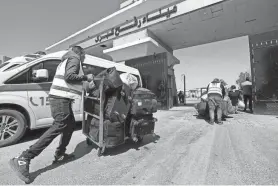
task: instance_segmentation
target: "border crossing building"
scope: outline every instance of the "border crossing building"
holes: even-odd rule
[[[249,36],[250,55],[250,59],[255,105],[255,110],[266,113],[277,113],[278,109],[278,100],[274,103],[269,101],[268,97],[273,97],[274,93],[278,98],[278,62],[278,10],[278,0],[123,0],[118,11],[110,15],[46,48],[46,52],[53,52],[66,49],[74,45],[79,45],[84,48],[88,54],[113,61],[117,63],[124,63],[140,70],[145,87],[153,91],[157,96],[161,107],[166,109],[171,108],[174,104],[177,94],[174,71],[173,67],[181,62],[174,55],[172,51],[180,49],[199,45],[243,36]],[[182,62],[186,64],[186,60]]]

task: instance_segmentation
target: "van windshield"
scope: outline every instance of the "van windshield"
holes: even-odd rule
[[[33,59],[29,61],[24,63],[20,64],[17,66],[13,68],[10,69],[12,69],[17,68],[24,65],[28,64],[36,59]]]
[[[9,67],[9,70],[14,69],[18,67],[20,67],[26,64],[28,64],[33,61],[37,59],[42,57],[42,55],[34,54],[35,55],[29,54],[24,56],[26,61],[28,62],[24,62],[20,64],[19,65],[20,61],[19,63],[18,61],[16,66],[13,65],[12,67]]]
[[[20,65],[18,64],[14,64],[12,65],[3,71],[6,71],[14,69],[18,67]]]

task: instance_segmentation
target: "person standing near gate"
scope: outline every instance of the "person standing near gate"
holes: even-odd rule
[[[238,104],[240,97],[240,93],[237,89],[236,91],[236,87],[237,86],[233,85],[232,84],[231,89],[228,94],[229,97],[231,101],[233,107],[235,111],[235,114],[238,114]]]
[[[184,103],[184,95],[182,91],[180,91],[178,95],[180,104]]]
[[[249,77],[246,77],[246,81],[245,81],[242,83],[241,84],[242,91],[244,100],[245,107],[244,110],[245,112],[247,108],[247,101],[248,103],[250,112],[253,113],[252,100],[252,83],[250,81]]]
[[[66,148],[69,143],[73,133],[75,126],[75,120],[72,108],[73,101],[76,99],[81,99],[82,93],[82,89],[83,81],[87,81],[89,82],[93,81],[93,76],[94,75],[90,74],[86,76],[83,71],[82,64],[85,59],[85,53],[83,49],[79,46],[75,46],[62,57],[62,61],[57,68],[56,72],[49,94],[49,98],[51,113],[54,120],[53,124],[40,138],[36,143],[31,146],[18,157],[11,159],[9,163],[12,169],[17,173],[18,177],[26,183],[30,183],[31,181],[29,170],[29,165],[31,160],[37,156],[60,134],[61,134],[60,142],[54,156],[54,161],[53,163],[70,158],[72,158],[75,156],[66,154]]]
[[[215,78],[208,86],[207,88],[208,96],[209,115],[210,119],[209,123],[214,125],[215,115],[215,109],[217,113],[217,123],[221,125],[222,123],[223,125],[222,118],[222,106],[223,98],[225,95],[225,89],[223,85],[218,78]]]

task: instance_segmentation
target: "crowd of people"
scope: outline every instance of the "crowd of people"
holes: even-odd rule
[[[203,112],[209,112],[205,114],[207,114],[209,118],[209,123],[212,124],[216,123],[221,125],[223,122],[223,115],[227,115],[229,113],[237,114],[239,105],[244,108],[243,112],[247,110],[247,105],[249,105],[249,109],[251,113],[253,113],[252,104],[252,84],[248,76],[245,81],[240,84],[240,89],[237,89],[235,85],[229,87],[225,84],[223,80],[216,78],[207,86],[207,90],[206,94],[202,96],[203,103],[199,103],[205,106],[197,108],[199,114],[201,109],[206,110]]]

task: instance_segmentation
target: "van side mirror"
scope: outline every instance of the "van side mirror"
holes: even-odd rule
[[[35,71],[33,75],[33,79],[37,81],[47,80],[49,77],[48,70],[46,69],[39,69]]]

